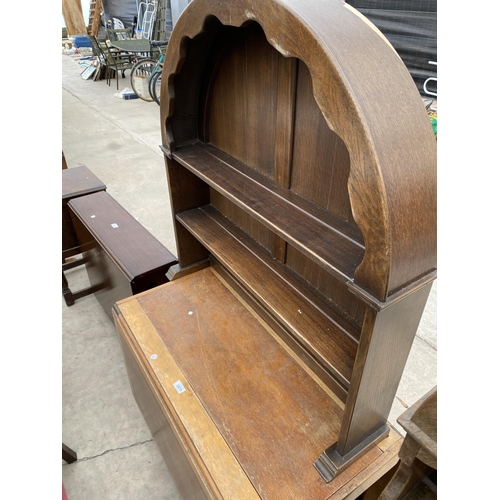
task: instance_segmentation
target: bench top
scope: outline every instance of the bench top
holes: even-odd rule
[[[123,271],[131,279],[161,268],[167,268],[176,263],[176,259],[163,244],[159,241],[129,213],[111,196],[105,190],[70,200],[68,204],[71,211],[85,226],[99,244]]]

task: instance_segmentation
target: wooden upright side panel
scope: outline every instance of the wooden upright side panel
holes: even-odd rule
[[[382,427],[387,421],[390,409],[395,397],[399,381],[402,375],[430,290],[431,284],[427,284],[409,296],[378,313],[368,310],[357,356],[337,447],[338,452],[343,455],[351,451],[355,446]]]
[[[181,168],[175,161],[167,160],[167,177],[171,192],[170,202],[171,202],[172,213],[178,213],[208,203],[209,197],[209,193],[208,186],[201,181],[195,176],[185,169]],[[174,219],[174,227],[176,238],[178,260],[181,267],[186,267],[203,260],[207,258],[208,254],[205,248],[180,224]]]

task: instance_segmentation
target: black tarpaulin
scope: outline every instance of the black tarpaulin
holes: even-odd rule
[[[431,93],[437,94],[437,0],[345,0],[348,4],[355,8],[375,25],[388,39],[400,56],[408,69],[421,95],[429,97]]]

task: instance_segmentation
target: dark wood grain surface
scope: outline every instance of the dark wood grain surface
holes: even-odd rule
[[[351,389],[347,400],[341,435],[337,444],[342,454],[350,451],[361,441],[383,426],[387,420],[419,323],[432,285],[428,284],[410,296],[377,314],[372,310],[367,311],[351,382]]]
[[[177,263],[176,257],[114,199],[107,192],[99,192],[71,200],[68,204],[72,221],[85,262],[87,273],[91,286],[95,288],[95,296],[108,316],[112,319],[112,307],[115,302],[126,297],[160,285],[168,281],[166,274],[171,266]]]
[[[207,498],[254,498],[238,478],[242,473],[250,481],[256,497],[268,500],[303,499],[317,500],[355,498],[350,495],[363,490],[363,482],[394,465],[402,437],[393,432],[379,447],[375,447],[331,483],[325,483],[314,469],[311,462],[319,451],[339,429],[342,410],[338,403],[288,351],[274,334],[264,326],[217,276],[210,267],[175,281],[119,302],[115,309],[115,320],[127,353],[125,359],[131,370],[130,378],[138,401],[162,449],[168,450],[167,433],[178,435],[184,448],[180,453],[191,462],[191,467],[201,475],[200,484],[209,483]],[[176,390],[172,385],[178,381],[182,382],[182,389]],[[172,471],[183,475],[182,469],[173,466]],[[147,394],[156,392],[155,403]],[[161,431],[168,419],[168,429]],[[165,307],[173,313],[165,315]]]
[[[208,204],[210,199],[209,192],[209,187],[202,181],[188,170],[182,167],[176,162],[170,159],[166,159],[166,166],[167,177],[170,193],[170,201],[172,213],[177,213],[194,208],[201,204]],[[208,251],[178,222],[174,220],[174,227],[176,239],[177,253],[180,267],[187,267],[208,258]]]
[[[63,264],[66,258],[67,258],[81,253],[78,243],[78,239],[72,222],[68,202],[72,199],[92,193],[106,190],[106,185],[85,166],[81,166],[73,167],[68,169],[65,158],[64,153],[62,155],[63,164],[62,175],[62,258]]]
[[[308,204],[303,200],[295,202],[293,193],[276,185],[272,191],[256,180],[242,173],[241,169],[235,168],[229,163],[220,159],[220,155],[212,154],[212,149],[198,145],[177,151],[173,154],[173,158],[226,197],[245,210],[266,226],[327,270],[345,282],[354,279],[354,272],[363,255],[363,245],[344,235],[344,233],[315,217],[314,212],[319,213],[320,209],[305,211],[302,207]],[[329,217],[329,222],[333,222],[333,217]]]
[[[264,1],[236,0],[229,2],[192,0],[175,26],[166,55],[161,88],[161,130],[178,248],[180,277],[210,259],[214,269],[231,288],[324,382],[345,400],[340,427],[321,455],[325,461],[316,463],[323,480],[329,484],[348,472],[364,470],[362,463],[374,454],[387,431],[386,421],[436,272],[436,141],[420,96],[405,65],[381,33],[358,12],[341,0],[320,0],[310,3],[294,0]]]
[[[261,496],[266,499],[291,498],[328,498],[330,487],[323,482],[312,466],[316,454],[339,430],[339,422],[342,412],[335,400],[328,396],[288,354],[208,268],[172,283],[173,286],[157,288],[155,292],[138,296],[137,300],[200,400]],[[163,314],[166,307],[176,313],[167,315]]]
[[[106,192],[100,192],[73,200],[69,204],[71,210],[89,230],[98,243],[116,263],[123,273],[131,280],[137,277],[176,262],[176,258],[141,224]]]
[[[393,292],[436,268],[436,144],[422,101],[406,68],[386,39],[352,8],[341,1],[320,0],[311,5],[293,0],[273,2],[237,0],[229,6],[214,1],[194,2],[170,40],[166,58],[162,90],[165,96],[161,114],[163,145],[174,151],[174,138],[179,137],[178,145],[186,142],[182,137],[198,138],[198,131],[188,131],[186,123],[175,115],[184,112],[174,105],[177,99],[187,100],[186,90],[175,86],[176,74],[182,74],[182,67],[189,64],[188,39],[234,34],[234,27],[243,26],[250,31],[249,20],[257,20],[270,45],[283,56],[298,58],[310,71],[314,98],[329,128],[340,138],[349,154],[349,197],[354,219],[361,230],[367,251],[356,271],[356,281],[379,300],[384,300]],[[228,137],[227,153],[243,159],[245,129],[235,125]],[[233,84],[225,95],[229,115],[240,117],[236,123],[242,123],[245,108],[234,92],[244,87]],[[234,49],[223,53],[229,60],[227,75],[238,74],[244,80],[244,68],[238,69],[239,60],[236,56],[243,42],[237,42]],[[208,68],[200,66],[198,75],[191,65],[191,77],[199,81]],[[210,15],[218,21],[205,22]],[[316,161],[313,157],[309,168],[313,169]],[[274,128],[270,121],[268,133]]]
[[[211,498],[210,489],[207,485],[203,475],[197,468],[196,460],[184,447],[179,437],[180,430],[175,423],[175,417],[164,409],[165,403],[162,399],[158,388],[152,383],[152,379],[143,362],[143,353],[136,348],[137,343],[120,313],[114,312],[113,316],[117,329],[130,385],[135,400],[144,417],[150,431],[158,445],[162,456],[169,469],[178,489],[184,497],[193,500],[203,500],[207,498]]]
[[[208,207],[180,214],[178,219],[191,230],[219,261],[234,274],[245,287],[292,333],[306,349],[320,359],[323,366],[327,366],[332,376],[346,389],[349,385],[357,347],[357,343],[350,333],[349,324],[337,313],[322,313],[317,307],[317,296],[299,292],[296,282],[291,281],[283,271],[269,258],[265,260],[264,256],[257,257],[258,248],[252,247],[251,243],[243,240],[228,226],[217,212]]]
[[[106,186],[87,166],[76,166],[78,167],[67,168],[62,171],[62,197],[63,201],[78,197],[83,195],[106,190]]]

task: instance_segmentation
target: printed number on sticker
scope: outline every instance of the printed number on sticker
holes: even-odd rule
[[[180,394],[184,392],[185,392],[186,389],[185,388],[180,380],[179,380],[173,384],[173,385],[178,393]]]

